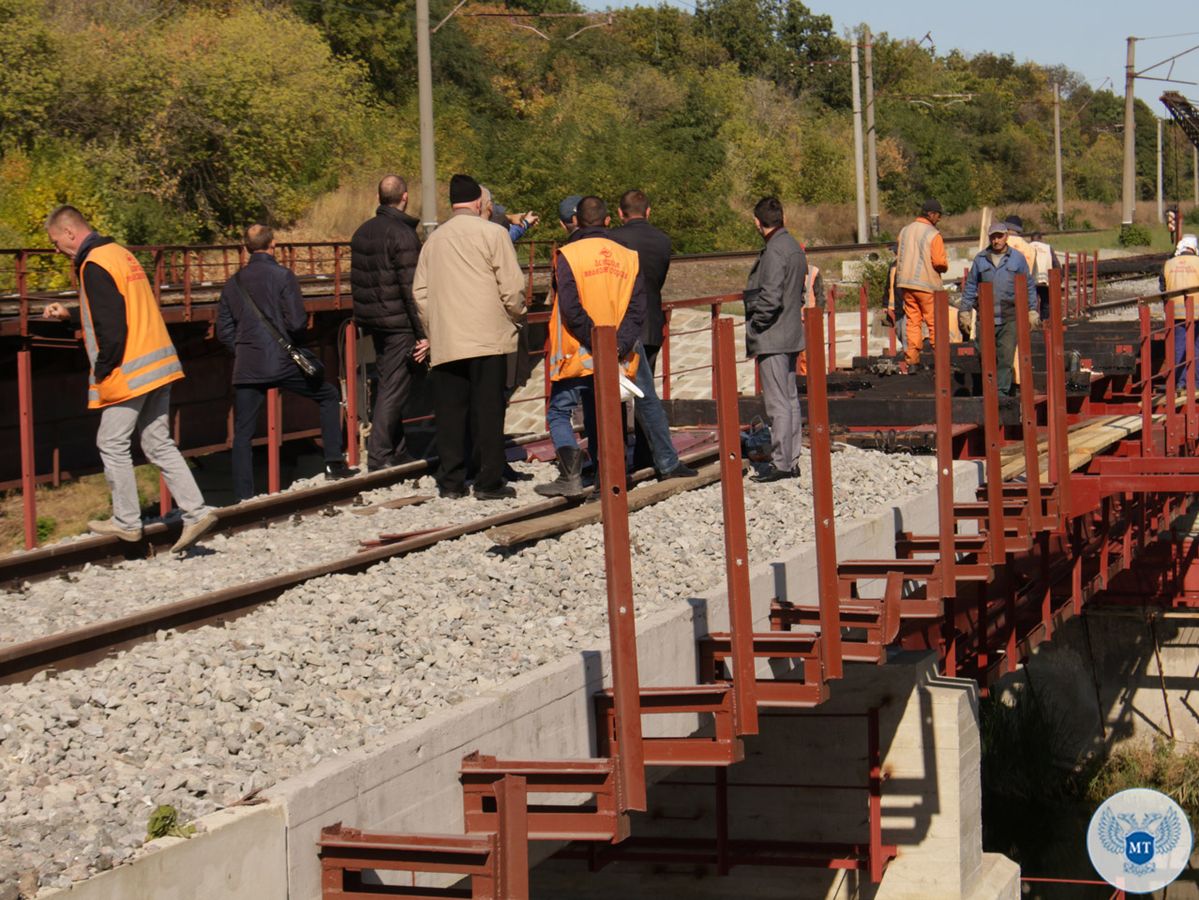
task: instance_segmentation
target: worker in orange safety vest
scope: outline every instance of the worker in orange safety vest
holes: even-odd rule
[[[937,227],[943,212],[941,204],[936,199],[929,199],[923,204],[920,216],[900,231],[897,252],[895,286],[903,291],[907,336],[905,359],[910,364],[918,363],[923,342],[921,330],[922,323],[927,327],[930,342],[935,346],[934,305],[935,292],[942,290],[942,275],[949,267],[943,239]]]

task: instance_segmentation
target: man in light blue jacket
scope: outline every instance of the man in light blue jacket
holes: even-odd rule
[[[1016,326],[1016,276],[1024,275],[1026,289],[1019,299],[1028,303],[1030,327],[1039,327],[1040,322],[1035,284],[1024,256],[1008,247],[1008,223],[998,222],[991,226],[989,234],[989,247],[978,253],[968,274],[958,315],[969,312],[976,307],[979,283],[984,282],[993,284],[994,322],[996,333],[997,361],[996,373],[997,387],[1001,394],[1012,393],[1013,369],[1017,341]]]
[[[807,269],[805,252],[784,226],[783,209],[778,199],[771,197],[760,200],[754,210],[755,225],[765,242],[765,247],[750,273],[744,294],[747,355],[756,357],[766,411],[770,420],[772,439],[772,460],[767,470],[750,477],[754,481],[767,482],[799,476],[802,450],[802,421],[796,378],[796,365],[799,352],[804,349],[804,293]]]

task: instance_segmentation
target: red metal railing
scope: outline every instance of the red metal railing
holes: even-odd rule
[[[1112,887],[1107,881],[1095,880],[1064,878],[1030,877],[1020,876],[1020,884],[1056,884],[1065,885],[1098,886],[1106,888],[1112,888],[1112,892],[1107,895],[1107,900],[1124,900],[1128,896],[1124,890]]]

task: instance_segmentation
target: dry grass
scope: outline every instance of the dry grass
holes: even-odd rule
[[[337,189],[318,198],[303,217],[292,228],[278,232],[282,242],[326,241],[347,241],[360,224],[372,216],[378,204],[377,193],[378,175],[359,175],[346,180]],[[419,218],[421,209],[420,182],[409,182],[408,213]],[[447,196],[448,186],[438,185],[439,197]]]
[[[43,486],[36,490],[36,501],[40,541],[45,542],[86,532],[88,520],[111,516],[111,501],[108,487],[102,474],[95,474],[57,487]],[[22,492],[12,491],[0,496],[0,554],[23,549],[24,543]],[[159,476],[157,468],[147,465],[136,467],[139,500],[143,508],[152,507],[156,510],[159,498]]]

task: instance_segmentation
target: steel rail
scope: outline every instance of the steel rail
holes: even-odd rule
[[[40,671],[86,667],[114,652],[152,638],[157,632],[168,629],[183,630],[232,620],[306,582],[327,575],[356,574],[389,559],[428,548],[438,543],[557,511],[576,502],[560,497],[537,501],[515,509],[434,530],[393,543],[356,552],[347,557],[141,610],[135,613],[0,648],[0,684],[27,681]],[[718,452],[715,444],[705,445],[679,456],[686,463],[696,462]],[[636,483],[654,477],[652,468],[634,472],[630,479]]]
[[[337,481],[270,495],[262,495],[250,500],[214,510],[219,522],[211,533],[233,533],[286,519],[296,514],[349,503],[362,492],[387,487],[430,470],[438,458],[434,456]],[[0,586],[8,586],[21,581],[56,576],[91,563],[142,558],[153,555],[159,548],[173,544],[182,529],[181,521],[155,522],[144,526],[142,541],[126,542],[114,536],[89,536],[29,551],[19,551],[0,557]],[[547,433],[519,438],[512,446],[523,446],[547,439]]]

